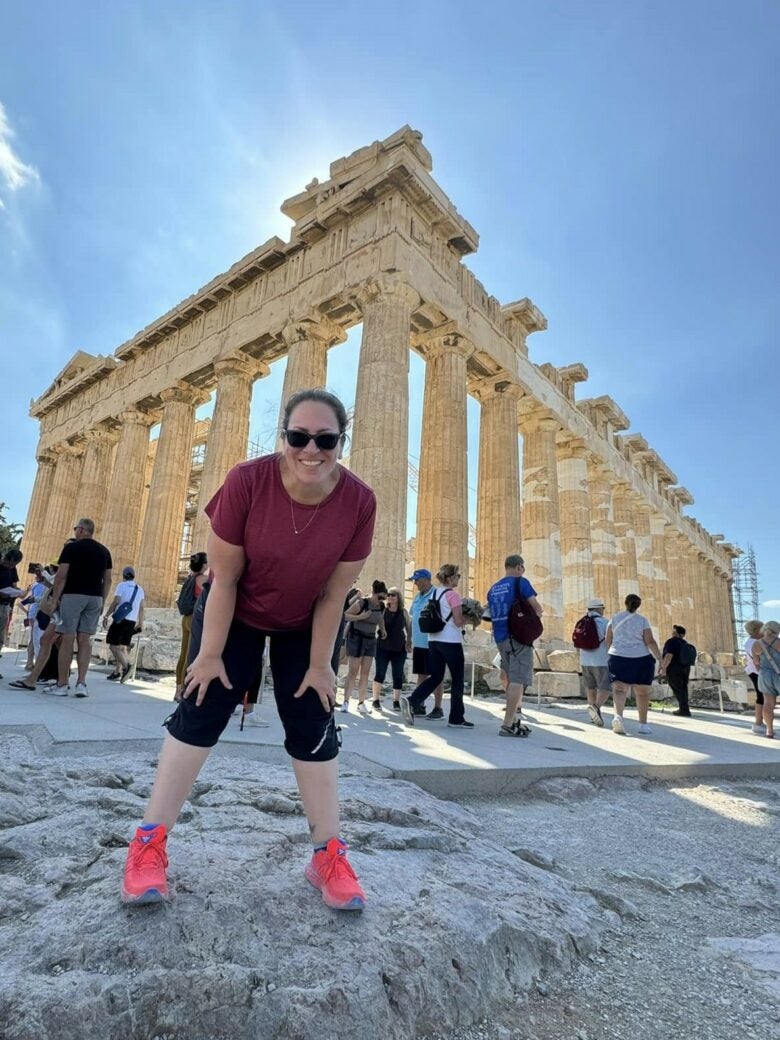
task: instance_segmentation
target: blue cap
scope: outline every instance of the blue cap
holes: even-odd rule
[[[407,580],[411,581],[415,581],[420,578],[431,580],[432,576],[431,572],[429,570],[422,568],[414,570],[414,572]]]
[[[123,578],[135,578],[135,569],[131,566],[126,566],[123,570]]]

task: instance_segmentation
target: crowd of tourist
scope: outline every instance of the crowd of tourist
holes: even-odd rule
[[[366,897],[349,862],[339,823],[338,778],[337,674],[343,652],[347,669],[339,711],[347,714],[356,688],[358,713],[364,716],[383,711],[383,687],[390,674],[390,707],[407,726],[444,720],[443,683],[449,673],[448,727],[470,732],[474,727],[464,708],[464,631],[485,622],[491,625],[507,704],[497,734],[508,739],[532,735],[522,700],[534,680],[534,644],[543,633],[544,610],[520,555],[510,552],[483,604],[460,594],[460,565],[441,563],[435,575],[424,565],[408,576],[416,591],[407,611],[402,590],[376,577],[365,592],[356,585],[371,551],[376,507],[374,492],[339,463],[346,438],[347,414],[339,399],[319,388],[293,394],[284,409],[280,452],[234,466],[205,510],[212,523],[207,552],[194,553],[176,604],[181,618],[181,648],[176,670],[175,708],[164,724],[167,729],[147,810],[130,844],[122,887],[123,901],[139,905],[167,898],[167,837],[206,759],[234,714],[241,714],[241,725],[267,725],[256,708],[268,664],[275,698],[314,847],[304,874],[330,907],[341,910],[362,909]],[[124,684],[131,670],[129,648],[144,624],[144,591],[129,563],[111,596],[113,563],[110,551],[96,539],[93,520],[81,518],[55,564],[30,564],[28,587],[19,588],[20,551],[11,549],[0,562],[0,650],[17,600],[30,630],[26,674],[10,686],[68,696],[74,648],[76,653],[75,697],[86,697],[93,638],[101,620],[115,668],[107,678]],[[678,702],[677,716],[690,717],[688,682],[697,654],[683,627],[675,624],[661,651],[633,593],[609,620],[603,599],[590,599],[571,636],[580,658],[590,721],[603,728],[603,708],[613,698],[612,732],[624,736],[626,698],[634,692],[639,734],[651,734],[647,711],[655,678],[667,680]],[[772,621],[747,625],[746,670],[758,696],[753,733],[773,739],[773,714],[780,687],[780,625]],[[409,654],[416,686],[404,693]]]

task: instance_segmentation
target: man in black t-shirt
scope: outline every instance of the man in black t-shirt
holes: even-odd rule
[[[19,577],[16,565],[22,560],[22,552],[16,548],[6,551],[0,562],[0,589],[15,587],[18,583]],[[0,596],[0,651],[2,651],[10,621],[14,601],[12,597]]]
[[[75,697],[87,697],[86,677],[91,657],[91,637],[96,632],[106,600],[111,589],[112,561],[109,550],[94,538],[94,521],[82,518],[74,528],[74,538],[64,546],[58,561],[59,566],[53,588],[53,599],[56,604],[59,619],[56,623],[56,630],[61,636],[58,657],[59,670],[57,692],[61,695],[68,692],[68,681],[75,640],[77,647],[77,682],[75,688]]]
[[[682,663],[681,652],[687,644],[685,638],[686,630],[683,626],[675,625],[671,637],[664,643],[661,670],[661,674],[666,674],[671,688],[679,704],[679,708],[673,714],[683,717],[691,717],[688,698],[688,685],[690,673],[690,666]]]

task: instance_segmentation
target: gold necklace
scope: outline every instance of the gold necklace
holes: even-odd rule
[[[295,536],[302,533],[311,525],[317,514],[322,501],[318,502],[314,512],[305,526],[299,530],[296,526],[293,509],[293,501],[291,497],[289,499],[292,525]]]

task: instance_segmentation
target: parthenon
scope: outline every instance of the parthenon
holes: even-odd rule
[[[217,391],[203,456],[192,544],[202,547],[208,524],[202,509],[232,466],[247,456],[252,388],[286,354],[283,397],[303,387],[327,385],[328,349],[345,340],[347,328],[363,323],[349,465],[376,490],[379,505],[374,548],[366,573],[401,586],[405,575],[410,348],[426,365],[415,557],[420,566],[452,561],[468,568],[467,394],[480,404],[475,572],[470,583],[479,598],[502,572],[505,554],[520,549],[545,611],[545,639],[566,641],[586,602],[597,593],[614,612],[628,592],[641,592],[644,613],[665,634],[673,621],[685,625],[701,651],[735,653],[730,589],[733,559],[740,551],[682,512],[694,499],[641,434],[628,434],[629,420],[611,396],[575,397],[575,386],[588,380],[587,368],[579,363],[559,368],[529,360],[528,337],[547,328],[545,315],[527,298],[503,304],[489,294],[462,261],[478,247],[478,236],[431,176],[432,161],[419,132],[405,128],[331,164],[327,182],[313,181],[280,208],[293,222],[288,243],[273,237],[107,356],[79,352],[29,410],[40,423],[36,476],[22,543],[27,560],[56,558],[74,518],[90,516],[118,565],[135,564],[151,606],[173,605],[187,504],[196,408]],[[150,429],[160,423],[156,450],[150,455]]]

